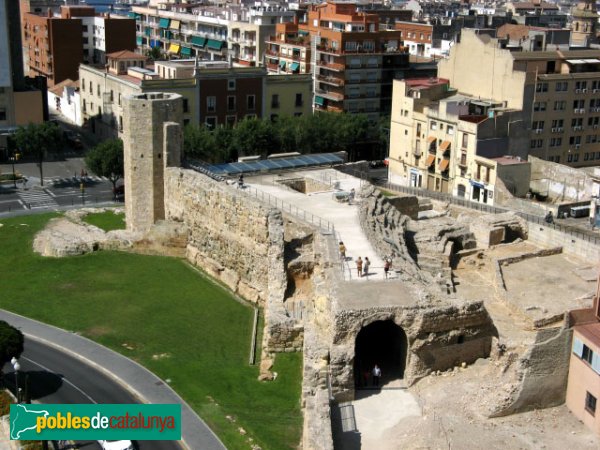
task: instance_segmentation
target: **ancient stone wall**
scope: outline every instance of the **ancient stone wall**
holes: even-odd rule
[[[253,199],[237,191],[234,187],[217,182],[202,174],[179,168],[167,168],[165,172],[165,209],[168,220],[184,223],[190,230],[189,240],[187,248],[187,258],[193,263],[206,271],[245,299],[264,306],[269,299],[269,285],[273,287],[273,295],[281,296],[281,302],[285,291],[285,277],[283,261],[283,224],[280,212]]]
[[[574,234],[558,231],[551,226],[529,223],[528,240],[538,245],[546,247],[562,247],[564,253],[574,255],[586,260],[595,261],[600,260],[600,246],[589,240],[586,235],[578,234]]]
[[[540,408],[552,407],[564,403],[566,392],[571,344],[572,331],[565,327],[557,327],[538,331],[535,341],[528,349],[526,353],[518,360],[516,369],[519,381],[516,385],[511,395],[505,403],[492,413],[490,417],[498,417]]]
[[[482,302],[463,302],[456,300],[420,301],[416,300],[414,305],[405,307],[370,308],[362,310],[341,311],[334,317],[334,332],[331,356],[331,372],[337,375],[332,379],[333,392],[339,400],[353,399],[354,393],[354,379],[353,366],[347,363],[354,360],[355,340],[362,328],[374,322],[391,320],[405,332],[408,342],[407,357],[404,378],[409,385],[436,370],[444,370],[464,363],[471,363],[478,359],[489,355],[492,340],[496,333],[494,326]],[[416,291],[414,298],[418,300],[419,296]]]

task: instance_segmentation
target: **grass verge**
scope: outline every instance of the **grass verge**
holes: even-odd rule
[[[126,228],[125,215],[120,213],[116,213],[112,211],[107,211],[99,213],[93,213],[86,215],[83,219],[85,222],[95,226],[104,230],[105,231],[117,230]]]
[[[115,252],[98,252],[84,256],[65,258],[42,258],[31,251],[34,234],[45,225],[51,215],[37,215],[0,220],[0,246],[3,256],[0,260],[0,272],[4,274],[0,307],[69,330],[78,332],[139,362],[164,379],[192,406],[231,450],[249,448],[249,438],[264,449],[296,449],[300,439],[302,417],[300,409],[301,371],[301,354],[283,354],[277,357],[275,369],[279,375],[275,382],[257,382],[258,367],[248,365],[253,314],[252,308],[235,301],[228,291],[199,274],[181,260]],[[246,435],[240,434],[240,427],[246,431]]]

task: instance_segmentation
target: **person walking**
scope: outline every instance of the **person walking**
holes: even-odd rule
[[[385,279],[388,279],[388,274],[391,267],[391,261],[390,259],[386,257],[384,261],[384,271]]]
[[[357,269],[358,277],[362,277],[363,263],[363,261],[360,256],[359,256],[356,261],[356,265]]]
[[[352,188],[348,196],[348,204],[351,205],[352,205],[355,197],[355,190],[356,189]]]
[[[365,258],[363,266],[363,276],[367,276],[369,272],[370,265],[370,261],[368,257],[365,257]]]
[[[377,387],[379,386],[379,383],[381,375],[381,370],[377,364],[376,363],[372,371],[373,381],[374,386]]]
[[[346,261],[346,248],[343,242],[341,240],[339,243],[339,248],[340,258],[342,261]]]
[[[238,189],[243,189],[244,185],[244,178],[243,174],[240,174],[238,181]]]

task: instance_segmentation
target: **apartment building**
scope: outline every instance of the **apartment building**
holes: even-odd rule
[[[19,21],[19,3],[11,0],[0,0],[0,159],[5,159],[11,156],[8,152],[8,135],[14,132],[17,126],[33,123],[41,123],[47,116],[47,103],[45,99],[45,79],[30,80],[24,76],[22,62],[22,52]],[[31,85],[41,81],[42,90]]]
[[[30,76],[42,75],[48,79],[48,86],[52,86],[66,79],[76,80],[78,75],[78,65],[83,62],[105,63],[105,52],[127,49],[135,50],[135,22],[129,19],[113,18],[109,16],[96,16],[94,7],[64,6],[60,10],[60,16],[53,16],[51,10],[46,17],[28,12],[23,15],[23,46],[26,50],[26,68]]]
[[[571,9],[572,20],[571,24],[572,34],[572,41],[573,45],[586,46],[593,43],[598,43],[597,30],[598,32],[598,14],[595,0],[585,0],[578,2],[576,6]]]
[[[266,63],[266,67],[269,73],[277,74],[284,73],[295,73],[304,74],[312,72],[310,35],[306,32],[299,31],[297,21],[277,24],[275,30],[275,35],[268,38],[266,42],[267,47],[265,55]]]
[[[598,285],[592,308],[572,311],[569,314],[569,322],[572,326],[573,334],[566,395],[566,405],[574,416],[596,433],[600,435],[600,413],[597,403],[600,398],[600,315],[599,306],[600,285]]]
[[[138,23],[138,45],[145,49],[159,47],[172,58],[198,57],[213,61],[223,61],[231,57],[232,62],[244,66],[255,66],[262,65],[268,37],[274,33],[276,24],[280,22],[292,21],[296,13],[283,6],[260,5],[248,7],[239,5],[215,6],[202,5],[178,1],[166,3],[151,0],[147,6],[134,6],[131,13]]]
[[[430,58],[440,57],[448,54],[449,49],[452,44],[458,29],[456,26],[441,24],[437,23],[433,24],[414,22],[395,22],[395,30],[399,31],[404,44],[408,49],[411,55]]]
[[[487,204],[494,204],[496,179],[500,177],[510,184],[510,188],[517,196],[527,193],[530,168],[529,164],[517,157],[505,156],[510,148],[517,147],[525,142],[524,133],[510,123],[520,117],[520,112],[505,108],[502,102],[487,101],[459,94],[456,90],[451,88],[448,80],[439,78],[395,80],[390,132],[389,167],[388,179],[395,183],[446,193]]]
[[[512,153],[516,156],[526,157],[527,153],[543,159],[576,167],[597,165],[600,157],[600,49],[564,50],[514,51],[506,47],[506,40],[495,38],[478,30],[463,29],[459,43],[452,47],[448,58],[440,61],[438,65],[438,76],[449,80],[451,86],[463,94],[504,103],[505,107],[522,111],[521,119],[529,130],[529,151],[524,153]]]
[[[286,114],[295,115],[311,113],[310,96],[311,80],[307,75],[283,75],[268,77],[265,69],[260,67],[230,67],[227,62],[186,60],[156,61],[153,66],[147,66],[145,57],[135,53],[125,51],[108,55],[109,67],[86,65],[80,65],[81,106],[83,119],[88,123],[93,132],[102,137],[116,137],[121,135],[123,119],[122,100],[124,96],[148,92],[168,92],[180,94],[183,98],[183,124],[205,124],[210,127],[221,126],[232,126],[247,117],[270,117]]]
[[[309,6],[307,22],[300,25],[299,31],[310,33],[313,44],[311,58],[314,76],[314,109],[320,111],[364,113],[374,120],[382,114],[387,114],[391,111],[392,81],[400,69],[408,67],[409,50],[402,45],[402,39],[398,30],[380,30],[380,20],[377,14],[358,12],[356,4],[328,2]]]

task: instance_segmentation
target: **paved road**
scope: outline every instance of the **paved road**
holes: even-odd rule
[[[57,403],[140,403],[137,399],[119,384],[101,372],[64,352],[35,340],[26,337],[25,350],[20,359],[22,373],[20,377],[21,383],[26,375],[29,379],[30,393],[32,400],[36,402],[52,404]],[[181,446],[176,441],[139,441],[139,450],[180,450]],[[8,384],[12,384],[14,378],[13,367],[9,362],[4,368]],[[76,443],[82,448],[91,450],[100,449],[98,443],[89,441]]]

